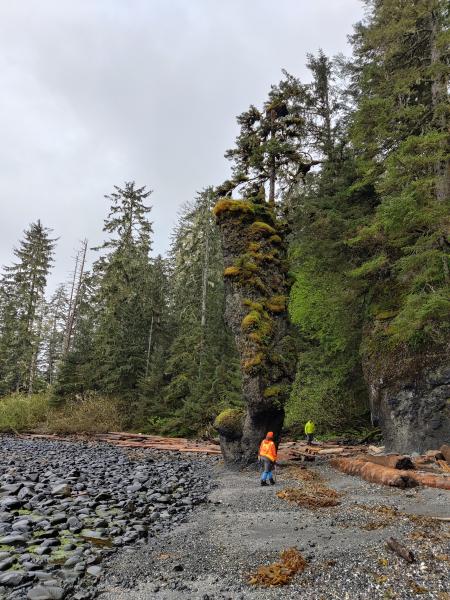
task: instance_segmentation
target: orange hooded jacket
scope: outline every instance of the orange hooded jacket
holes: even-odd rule
[[[275,444],[272,439],[264,439],[261,443],[259,450],[259,457],[265,457],[274,462],[277,460],[277,452]]]

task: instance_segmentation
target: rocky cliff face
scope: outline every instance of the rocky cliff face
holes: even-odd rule
[[[234,426],[232,436],[226,427],[222,427],[220,415],[217,421],[224,456],[228,463],[244,464],[256,461],[259,443],[269,429],[274,431],[276,439],[281,431],[284,417],[284,403],[288,397],[295,370],[295,356],[293,340],[289,334],[287,304],[290,286],[286,258],[285,227],[265,205],[246,201],[237,201],[225,199],[218,202],[214,210],[221,233],[225,268],[224,272],[226,295],[225,318],[234,335],[241,360],[241,369],[243,377],[243,395],[248,407],[239,432]]]
[[[394,356],[382,356],[366,358],[364,365],[365,378],[368,384],[370,401],[373,415],[378,421],[383,432],[384,440],[387,450],[403,453],[419,452],[439,448],[442,444],[450,442],[450,347],[445,347],[417,355],[410,355],[406,350],[400,351]]]

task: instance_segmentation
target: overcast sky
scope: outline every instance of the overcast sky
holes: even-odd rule
[[[101,229],[109,206],[102,196],[128,179],[153,189],[154,250],[165,254],[179,207],[205,186],[219,184],[228,176],[229,166],[222,154],[232,145],[237,131],[234,117],[252,104],[261,104],[271,84],[280,81],[282,68],[306,79],[305,54],[323,48],[328,55],[350,52],[346,39],[354,23],[362,18],[362,2],[355,0],[0,0],[0,265],[11,263],[12,251],[28,224],[40,218],[59,238],[51,285],[67,280],[79,239],[87,237],[91,247],[103,239]]]

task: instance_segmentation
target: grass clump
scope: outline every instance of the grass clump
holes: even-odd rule
[[[44,393],[30,395],[14,394],[0,399],[0,432],[18,432],[38,430],[43,433],[98,433],[122,429],[122,419],[118,400],[92,394],[81,399],[73,399],[65,402],[59,407],[52,406],[49,395]]]

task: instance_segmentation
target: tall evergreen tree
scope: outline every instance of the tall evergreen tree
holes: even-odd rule
[[[262,193],[262,189],[267,183],[269,205],[274,206],[276,198],[290,189],[317,163],[308,152],[307,144],[308,130],[306,117],[307,101],[307,88],[296,78],[284,71],[284,77],[278,85],[273,85],[261,110],[252,105],[248,110],[237,117],[240,130],[235,147],[227,151],[225,155],[232,163],[232,178],[217,188],[219,195],[230,194],[235,187],[242,186],[243,196],[255,196]]]
[[[95,271],[99,279],[99,287],[96,299],[99,307],[99,318],[94,340],[95,353],[94,364],[96,371],[95,380],[97,386],[105,392],[127,394],[136,393],[141,377],[145,374],[147,345],[153,307],[150,301],[150,294],[152,283],[152,272],[150,258],[152,226],[148,218],[151,207],[144,203],[151,193],[143,187],[137,188],[134,182],[126,182],[124,189],[115,185],[115,191],[105,198],[111,202],[110,212],[105,222],[103,230],[111,235],[100,248],[109,252],[96,262]]]
[[[54,239],[50,238],[50,231],[38,220],[25,231],[24,238],[14,253],[18,261],[11,266],[5,267],[2,279],[2,311],[3,315],[0,334],[0,369],[4,391],[26,391],[31,394],[34,390],[37,362],[41,340],[44,296],[48,276],[53,260]]]

